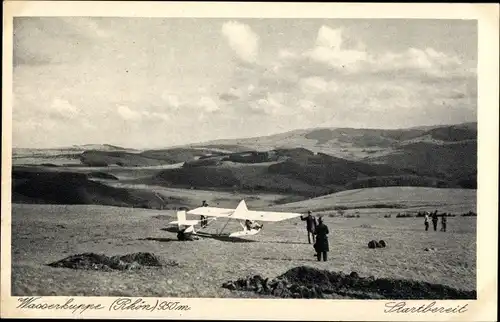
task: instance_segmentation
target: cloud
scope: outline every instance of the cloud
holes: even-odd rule
[[[251,85],[248,85],[247,88],[240,88],[232,87],[225,93],[220,94],[219,97],[222,101],[231,102],[231,101],[235,101],[240,99],[244,96],[250,94],[253,89]]]
[[[285,107],[283,103],[285,99],[285,95],[282,93],[270,93],[264,98],[262,98],[250,103],[250,107],[253,111],[257,113],[261,113],[271,115],[276,115],[283,114]]]
[[[52,102],[52,103],[50,107],[50,111],[65,117],[71,118],[72,117],[79,113],[79,109],[71,104],[67,100],[59,98],[55,98]]]
[[[222,29],[222,33],[227,39],[231,48],[235,51],[239,58],[248,63],[255,63],[257,59],[259,43],[259,38],[257,34],[255,34],[249,26],[238,22],[231,21],[223,24]]]
[[[278,57],[282,59],[292,59],[297,57],[297,54],[287,49],[281,49],[278,53]]]
[[[318,32],[316,43],[317,46],[322,47],[329,48],[335,50],[340,50],[342,42],[342,29],[332,29],[326,26],[322,26]]]
[[[341,50],[333,49],[326,47],[317,46],[312,50],[305,54],[312,59],[318,62],[323,63],[335,68],[340,69],[345,69],[349,71],[359,69],[359,64],[367,61],[368,57],[367,53],[362,51],[352,50]]]
[[[117,108],[117,111],[118,113],[123,119],[128,120],[137,120],[141,118],[141,113],[136,111],[134,111],[128,107],[123,105],[119,105]]]
[[[127,106],[123,105],[118,105],[117,110],[118,114],[125,120],[130,121],[135,121],[136,123],[143,122],[151,123],[152,122],[163,121],[167,122],[171,120],[170,116],[168,114],[154,111],[148,111],[146,110],[142,111],[138,111],[134,110]]]
[[[369,52],[361,42],[344,35],[342,29],[333,29],[322,25],[318,32],[316,42],[314,47],[305,51],[299,56],[289,60],[285,67],[293,69],[302,77],[313,76],[334,76],[341,77],[345,75],[372,75],[376,77],[399,78],[404,77],[419,78],[431,80],[435,78],[467,77],[471,76],[475,77],[475,67],[465,63],[458,57],[437,51],[433,48],[411,48],[398,52]]]
[[[358,64],[368,60],[368,54],[364,51],[352,48],[344,48],[344,37],[341,29],[333,29],[326,26],[323,26],[319,29],[315,47],[304,54],[306,57],[310,58],[314,61],[328,65],[333,68],[351,70],[359,68]]]
[[[168,93],[169,92],[163,92],[161,96],[162,100],[166,102],[168,106],[174,108],[172,109],[177,109],[179,108],[181,104],[179,99],[176,95]]]
[[[108,38],[112,36],[111,32],[105,29],[100,27],[98,21],[100,20],[92,17],[79,17],[75,19],[75,17],[68,18],[66,17],[62,17],[61,20],[65,22],[69,26],[71,27],[76,34],[80,34],[85,36],[89,38]]]
[[[169,115],[164,113],[154,112],[148,113],[150,112],[144,112],[144,115],[154,120],[159,120],[167,122],[171,120],[171,119]]]
[[[86,58],[82,53],[92,49],[96,40],[101,40],[112,36],[109,32],[99,26],[97,20],[93,18],[77,17],[15,17],[14,22],[13,49],[13,62],[15,67],[22,65],[36,66],[53,65],[68,63],[75,63]]]
[[[298,102],[298,106],[302,109],[308,112],[314,111],[314,110],[318,109],[319,106],[314,102],[309,100],[301,99]]]
[[[418,45],[424,37],[408,37],[390,47],[381,44],[376,48],[363,45],[356,36],[368,32],[350,33],[351,27],[343,29],[320,25],[315,29],[299,28],[301,35],[268,35],[272,28],[258,36],[249,26],[240,22],[214,21],[212,27],[204,24],[200,33],[193,33],[193,44],[186,44],[175,30],[187,30],[191,22],[171,22],[179,26],[165,29],[165,20],[148,20],[145,25],[123,23],[121,19],[114,20],[81,18],[77,21],[57,18],[31,18],[20,21],[15,18],[15,48],[14,99],[13,122],[19,125],[16,140],[26,140],[30,136],[42,142],[42,138],[58,144],[75,140],[90,141],[125,140],[126,144],[167,144],[208,139],[206,136],[250,135],[310,126],[352,126],[358,124],[369,126],[401,126],[460,119],[461,115],[475,115],[477,93],[475,60],[471,63],[452,54],[453,50],[462,50],[451,46]],[[195,117],[205,117],[207,130],[189,131]],[[214,59],[209,65],[192,49],[192,45],[204,52],[212,51]],[[40,138],[38,132],[52,131]],[[414,48],[403,47],[412,41]],[[108,122],[116,117],[123,122]],[[220,39],[211,39],[214,31]],[[159,34],[151,25],[161,28]],[[92,130],[89,125],[95,126],[99,131]]]
[[[230,93],[222,93],[219,97],[221,100],[230,102],[231,101],[238,100],[240,97],[234,94]]]
[[[400,73],[408,75],[420,76],[429,78],[430,77],[453,77],[461,75],[467,75],[472,76],[473,72],[471,73],[469,68],[465,67],[462,61],[457,57],[448,55],[442,52],[438,52],[432,48],[420,49],[414,48],[410,48],[404,52],[395,53],[389,52],[378,56],[373,59],[370,67],[372,72],[380,73],[384,72],[393,73]]]
[[[329,82],[325,81],[322,77],[307,77],[309,78],[305,78],[300,81],[300,86],[303,92],[315,94],[316,93],[323,93],[329,90]]]
[[[209,97],[205,96],[198,101],[198,106],[202,108],[203,108],[204,111],[209,112],[214,112],[219,110],[219,107],[215,101]]]
[[[247,64],[239,64],[232,84],[233,88],[220,97],[222,101],[230,102],[241,115],[264,115],[275,122],[287,122],[292,125],[294,118],[301,117],[303,124],[335,126],[385,124],[389,127],[396,123],[402,126],[429,123],[428,115],[445,115],[445,111],[450,112],[457,120],[475,109],[477,92],[473,67],[454,56],[431,48],[411,48],[396,52],[379,52],[371,51],[358,40],[345,34],[342,29],[334,29],[324,26],[318,30],[314,45],[299,52],[283,48],[276,53],[275,59],[253,65]],[[379,121],[382,114],[392,116],[391,122]],[[246,87],[251,87],[251,92],[245,92]],[[467,104],[471,109],[463,108]]]

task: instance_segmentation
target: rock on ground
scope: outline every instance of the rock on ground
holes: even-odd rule
[[[360,277],[357,272],[352,272],[348,275],[341,272],[332,272],[305,266],[300,266],[291,269],[282,275],[270,280],[259,275],[249,276],[225,283],[221,286],[230,290],[251,291],[259,294],[285,298],[325,298],[333,295],[363,299],[476,299],[476,291],[468,291],[455,289],[444,285],[410,280],[389,279],[385,278],[377,279],[372,276],[368,277]]]
[[[166,261],[162,260],[154,254],[150,253],[139,252],[139,253],[128,254],[121,256],[112,256],[110,257],[102,254],[88,253],[79,254],[70,256],[58,261],[48,264],[48,266],[55,267],[61,267],[75,269],[98,270],[104,271],[121,270],[134,270],[146,267],[178,266],[178,263],[174,261]]]

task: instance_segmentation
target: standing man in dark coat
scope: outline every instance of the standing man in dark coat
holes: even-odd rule
[[[307,217],[300,217],[302,221],[306,221],[306,225],[308,240],[309,244],[311,244],[311,235],[312,237],[313,244],[315,241],[315,232],[317,224],[316,223],[316,219],[313,215],[312,217],[311,211],[308,211],[308,213]]]
[[[322,218],[320,217],[318,221],[319,223],[317,227],[316,228],[316,242],[314,245],[317,255],[317,260],[321,262],[321,254],[323,257],[323,261],[327,261],[327,252],[329,252],[329,245],[328,236],[329,232],[328,228],[323,222]]]
[[[438,218],[437,211],[435,211],[432,215],[432,220],[434,231],[437,231]]]

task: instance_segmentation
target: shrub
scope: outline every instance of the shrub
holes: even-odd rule
[[[408,218],[415,217],[415,215],[406,213],[403,214],[399,213],[396,216],[396,218]]]

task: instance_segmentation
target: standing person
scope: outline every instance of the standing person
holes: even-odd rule
[[[447,216],[447,215],[445,212],[442,216],[441,220],[441,224],[442,226],[441,231],[446,232]]]
[[[314,245],[317,255],[317,260],[321,262],[321,256],[323,257],[323,261],[327,261],[327,252],[329,252],[329,244],[328,237],[329,231],[327,226],[323,223],[323,219],[320,217],[318,220],[318,225],[315,232],[316,234],[316,242]]]
[[[204,228],[207,226],[208,222],[205,216],[203,215],[200,216],[201,222],[201,227]],[[208,207],[208,205],[205,200],[203,200],[202,205],[202,207]]]
[[[317,224],[316,223],[316,219],[313,215],[312,217],[311,211],[308,211],[308,215],[305,218],[301,216],[302,217],[300,217],[302,221],[306,221],[306,225],[308,240],[309,244],[311,244],[311,235],[312,237],[313,244],[315,241],[315,232]]]
[[[429,213],[427,212],[425,212],[424,225],[425,223],[425,231],[428,231],[429,225]]]
[[[437,211],[435,211],[432,215],[432,220],[434,231],[438,230],[437,229],[437,225],[438,221]]]

